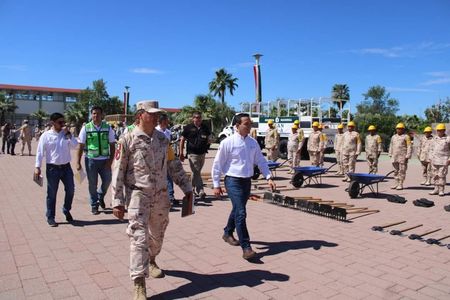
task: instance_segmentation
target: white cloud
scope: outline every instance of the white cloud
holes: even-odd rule
[[[450,83],[450,77],[443,77],[441,78],[425,81],[420,85],[427,86],[441,84]]]
[[[388,47],[381,47],[365,48],[350,50],[350,52],[362,55],[376,55],[383,56],[388,58],[411,57],[425,56],[427,55],[438,54],[444,52],[450,48],[450,43],[423,42],[418,44],[408,44],[400,46]]]
[[[390,92],[426,92],[433,92],[435,91],[430,89],[414,88],[410,88],[392,87],[387,87],[387,90]]]
[[[27,66],[23,65],[0,65],[0,69],[4,69],[16,71],[25,71],[27,70]]]
[[[428,86],[442,84],[450,83],[450,72],[446,71],[435,71],[426,73],[425,74],[433,78],[421,83],[422,86]]]
[[[140,74],[159,74],[164,73],[160,70],[155,69],[151,68],[142,67],[138,68],[134,68],[130,70],[130,72]]]

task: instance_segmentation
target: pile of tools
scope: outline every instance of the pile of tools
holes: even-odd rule
[[[370,210],[366,207],[354,207],[354,205],[345,203],[336,203],[333,201],[325,201],[319,198],[307,197],[292,197],[280,194],[281,193],[265,192],[262,201],[281,206],[302,211],[303,212],[309,213],[342,221],[348,221],[348,215],[357,214],[362,214],[367,215],[380,212],[378,210]],[[260,197],[256,195],[251,195],[250,200],[261,201]]]
[[[439,228],[437,229],[429,230],[419,234],[415,233],[408,235],[409,239],[423,241],[427,243],[441,246],[445,246],[445,244],[442,244],[441,241],[450,238],[450,234],[439,238],[433,238],[423,239],[427,236],[443,229]],[[416,225],[400,229],[395,229],[388,232],[392,235],[405,236],[407,235],[405,233],[412,230],[423,226],[423,224]],[[384,232],[388,228],[400,225],[406,223],[406,221],[400,221],[378,226],[373,226],[371,230],[376,231]],[[450,249],[450,244],[446,244],[447,248]]]

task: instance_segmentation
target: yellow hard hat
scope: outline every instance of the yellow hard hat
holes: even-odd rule
[[[445,124],[441,123],[436,126],[436,130],[446,130],[446,128]]]
[[[299,125],[300,123],[300,121],[299,120],[295,120],[294,123],[295,125]]]
[[[349,128],[350,126],[355,127],[356,126],[354,121],[350,121],[347,125]]]
[[[376,130],[376,127],[374,125],[370,125],[368,128],[368,131]]]
[[[342,124],[340,124],[336,127],[339,129],[343,129],[344,127],[344,125]]]
[[[425,128],[423,132],[423,133],[427,133],[432,132],[432,128],[429,126]]]
[[[294,129],[298,129],[298,127],[295,123],[294,126],[293,124],[291,128]]]
[[[267,123],[268,124],[274,124],[274,121],[271,119],[269,119]]]
[[[396,129],[405,129],[405,127],[403,123],[399,123],[396,125]]]
[[[316,120],[314,123],[313,121],[312,127],[319,127],[319,124]]]

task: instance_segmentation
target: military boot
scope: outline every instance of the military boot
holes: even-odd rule
[[[147,298],[146,293],[146,289],[145,278],[143,277],[139,277],[134,280],[134,287],[133,296],[133,300],[146,300]]]
[[[430,186],[431,184],[431,178],[429,177],[427,177],[425,184],[425,186]]]
[[[403,190],[403,181],[399,180],[401,181],[398,181],[398,186],[397,184],[396,190]]]
[[[438,195],[439,191],[439,187],[436,185],[435,184],[434,190],[429,193],[431,195]]]
[[[426,185],[427,179],[426,177],[424,180],[420,182],[420,185]]]
[[[399,181],[396,179],[393,180],[395,181],[393,186],[391,186],[391,189],[397,189],[398,185],[399,185]]]
[[[445,195],[444,188],[446,187],[442,186],[439,186],[439,196],[443,197]]]
[[[155,260],[155,258],[151,257],[150,260],[149,268],[150,274],[153,278],[160,278],[164,277],[164,273],[163,272],[156,263]]]

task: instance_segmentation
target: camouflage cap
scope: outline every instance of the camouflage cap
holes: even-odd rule
[[[142,109],[149,113],[160,113],[164,111],[160,109],[159,108],[159,103],[160,102],[151,100],[152,101],[142,101],[137,103],[136,105],[136,109],[138,110]]]

